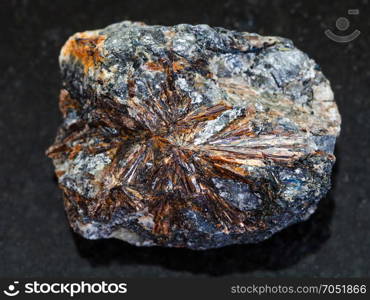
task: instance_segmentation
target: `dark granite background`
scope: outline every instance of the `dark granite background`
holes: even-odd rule
[[[0,240],[0,277],[63,276],[109,277],[130,276],[169,277],[192,276],[284,276],[347,277],[370,276],[370,169],[370,42],[368,1],[221,1],[152,1],[146,0],[124,1],[11,1],[1,0],[0,5]],[[64,212],[60,191],[57,187],[51,162],[43,153],[52,142],[61,117],[58,111],[57,96],[61,84],[57,61],[59,50],[67,38],[75,32],[98,28],[126,19],[143,21],[149,24],[206,23],[217,26],[269,35],[280,35],[293,39],[298,47],[306,52],[320,64],[325,74],[331,81],[343,120],[342,132],[336,148],[337,162],[333,176],[333,188],[309,221],[289,227],[269,240],[257,245],[232,246],[216,250],[197,252],[181,249],[137,248],[116,240],[87,241],[70,232]],[[339,34],[334,23],[339,16],[346,16],[352,22],[345,35],[358,28],[362,33],[356,40],[346,44],[338,44],[328,39],[323,32],[327,27]],[[360,9],[359,16],[348,16],[347,9]]]

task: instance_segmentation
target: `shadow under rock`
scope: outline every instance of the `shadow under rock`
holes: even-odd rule
[[[338,157],[332,175],[332,189],[320,202],[316,211],[307,221],[292,225],[264,241],[257,244],[234,245],[216,249],[197,251],[187,249],[154,247],[137,247],[116,239],[96,240],[87,240],[72,232],[75,243],[81,257],[85,258],[94,266],[116,263],[122,265],[134,264],[143,265],[157,265],[171,270],[191,272],[195,274],[207,274],[213,276],[218,276],[248,272],[256,270],[274,270],[283,269],[295,264],[305,256],[317,251],[330,237],[330,225],[335,205],[332,195],[335,187],[336,177],[339,166]],[[336,146],[336,155],[338,151]]]
[[[334,200],[329,196],[321,200],[317,210],[311,218],[305,222],[293,225],[276,234],[266,241],[256,244],[227,246],[223,248],[200,251],[185,249],[154,247],[135,247],[117,239],[97,240],[87,240],[74,233],[73,235],[79,254],[93,265],[103,265],[113,263],[124,265],[128,264],[157,265],[174,270],[217,276],[239,273],[262,269],[276,270],[285,268],[296,263],[305,256],[318,250],[323,243],[330,237],[330,223],[334,208]]]

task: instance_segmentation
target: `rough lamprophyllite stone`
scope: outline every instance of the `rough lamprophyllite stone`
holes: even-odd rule
[[[315,62],[295,47],[290,40],[278,37],[265,37],[255,34],[210,27],[206,25],[149,26],[142,23],[122,22],[100,30],[77,33],[68,40],[61,51],[60,60],[63,82],[59,103],[64,119],[54,143],[46,153],[53,160],[60,186],[63,191],[66,211],[72,228],[84,237],[91,239],[115,237],[136,245],[148,246],[155,245],[204,249],[242,243],[254,243],[265,239],[289,225],[306,219],[314,212],[319,201],[329,189],[331,171],[335,159],[333,152],[336,138],[340,130],[340,118],[330,85]]]

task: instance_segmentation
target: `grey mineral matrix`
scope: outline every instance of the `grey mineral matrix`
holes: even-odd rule
[[[216,248],[232,244],[255,243],[266,239],[287,226],[307,219],[315,210],[319,201],[329,190],[331,173],[335,158],[333,154],[336,139],[340,130],[340,117],[329,83],[316,63],[285,38],[262,36],[254,33],[240,32],[202,25],[151,26],[141,23],[125,21],[99,30],[77,33],[68,39],[60,53],[60,65],[63,82],[59,103],[64,120],[59,129],[54,143],[46,153],[53,160],[60,187],[63,191],[66,212],[72,229],[88,239],[118,238],[138,246],[155,245],[196,249]]]

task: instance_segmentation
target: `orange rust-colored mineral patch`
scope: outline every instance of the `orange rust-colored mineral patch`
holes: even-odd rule
[[[59,96],[59,108],[65,118],[69,109],[78,109],[79,107],[79,103],[74,99],[72,99],[68,91],[64,89],[61,89]]]
[[[175,62],[173,62],[172,67],[175,73],[176,72],[177,72],[184,69],[184,67],[185,67],[183,62],[177,61]]]
[[[165,67],[164,66],[162,63],[158,62],[150,61],[152,62],[147,62],[144,66],[147,70],[154,71],[164,72],[165,71]],[[183,70],[185,68],[185,64],[187,64],[183,61],[176,61],[172,62],[172,69],[175,73],[176,72]]]
[[[164,70],[164,69],[163,65],[157,62],[153,62],[153,61],[151,62],[147,62],[144,66],[147,70],[154,71],[159,71],[163,72]]]
[[[83,33],[78,33],[69,39],[64,46],[62,50],[62,56],[72,56],[76,58],[83,65],[84,69],[84,73],[86,74],[90,68],[95,66],[95,65],[103,60],[101,53],[101,49],[107,36],[92,32],[81,32]]]

